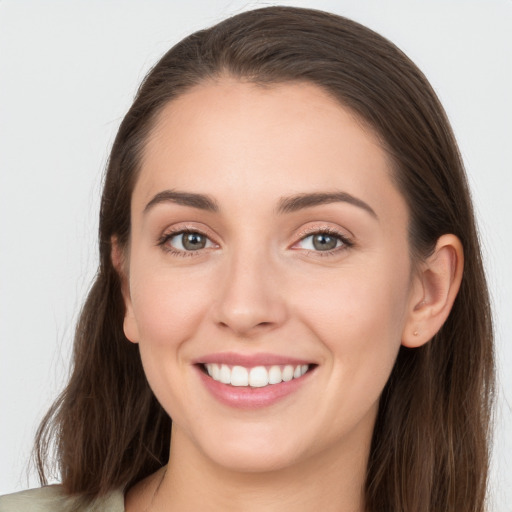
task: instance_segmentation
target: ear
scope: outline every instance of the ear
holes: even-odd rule
[[[464,258],[462,244],[457,236],[450,234],[439,237],[434,252],[421,264],[418,273],[414,280],[408,314],[402,335],[402,345],[412,348],[418,347],[428,342],[440,329],[448,317],[460,287],[463,271]]]
[[[121,283],[121,290],[125,307],[125,313],[123,325],[124,332],[127,339],[134,343],[138,343],[139,339],[139,333],[133,310],[133,307],[131,299],[129,281],[129,270],[125,251],[120,245],[116,236],[111,237],[111,259],[114,267],[119,276]]]

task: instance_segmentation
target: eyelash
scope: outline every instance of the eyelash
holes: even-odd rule
[[[353,241],[333,228],[316,228],[304,232],[299,235],[299,239],[294,245],[305,240],[311,236],[322,234],[328,235],[338,239],[342,245],[333,249],[324,251],[314,250],[307,250],[307,254],[312,253],[321,257],[326,257],[343,250],[349,249],[354,245]],[[185,251],[174,248],[167,244],[171,239],[179,235],[190,234],[197,234],[205,237],[211,241],[210,237],[202,231],[197,229],[186,228],[184,229],[179,229],[165,233],[158,239],[157,244],[166,252],[179,257],[189,257],[198,256],[205,249],[200,249],[193,251]]]
[[[294,245],[308,238],[308,237],[321,234],[328,235],[337,239],[341,242],[342,245],[333,249],[324,251],[314,250],[307,250],[308,254],[313,252],[316,256],[323,257],[327,257],[344,250],[346,250],[354,246],[354,242],[345,235],[341,233],[335,229],[327,227],[322,228],[314,228],[301,233],[299,236],[299,240]]]
[[[193,251],[185,251],[177,249],[167,244],[171,239],[179,235],[190,234],[197,234],[202,236],[206,238],[211,241],[210,237],[200,230],[196,229],[188,228],[183,229],[179,229],[165,233],[158,240],[157,245],[161,247],[164,251],[178,257],[192,257],[197,256],[205,249],[201,249]]]

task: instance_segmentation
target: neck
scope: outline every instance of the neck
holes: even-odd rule
[[[170,463],[164,476],[155,478],[153,487],[156,491],[158,479],[160,484],[149,510],[172,512],[204,509],[206,503],[209,511],[238,511],[251,512],[293,510],[297,512],[329,511],[344,512],[363,512],[363,491],[369,447],[368,441],[362,449],[361,441],[346,440],[345,446],[336,446],[314,456],[282,469],[259,473],[234,471],[218,465],[203,454],[181,430],[173,428]]]

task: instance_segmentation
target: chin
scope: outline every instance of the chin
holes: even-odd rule
[[[267,446],[266,450],[256,449],[250,446],[245,446],[238,449],[231,447],[225,449],[212,451],[211,453],[207,454],[212,461],[227,471],[243,473],[264,473],[281,471],[295,465],[300,459],[297,452],[293,453],[284,452],[277,446]]]
[[[202,431],[188,432],[186,443],[190,443],[189,448],[193,447],[198,458],[197,462],[215,466],[221,470],[244,473],[262,473],[279,471],[294,465],[307,456],[303,447],[308,444],[301,436],[292,436],[289,428],[280,428],[276,425],[271,426],[263,423],[248,425],[232,425],[227,429],[220,425],[216,428],[211,424]],[[180,443],[184,449],[181,433],[177,432],[174,440],[177,449]],[[188,449],[186,453],[192,453]]]

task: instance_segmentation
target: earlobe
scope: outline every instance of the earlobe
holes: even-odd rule
[[[440,237],[433,252],[422,264],[416,280],[407,318],[402,336],[402,345],[412,348],[418,347],[430,341],[442,326],[448,317],[460,287],[463,272],[464,258],[462,244],[456,235],[448,234]]]
[[[130,294],[130,290],[128,276],[128,271],[125,254],[118,241],[114,235],[111,240],[111,257],[112,263],[119,277],[121,284],[121,290],[125,307],[125,314],[123,324],[123,330],[127,339],[134,343],[138,343],[139,339],[138,327],[135,318]]]

